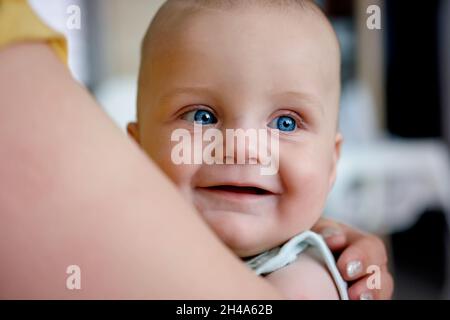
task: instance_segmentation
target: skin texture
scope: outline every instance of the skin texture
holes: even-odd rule
[[[320,263],[320,254],[313,249],[309,249],[291,264],[266,276],[267,280],[282,292],[282,294],[290,299],[297,300],[335,300],[339,299],[339,294],[332,278],[328,271],[327,267],[322,263]]]

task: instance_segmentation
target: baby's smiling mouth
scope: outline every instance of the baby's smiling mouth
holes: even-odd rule
[[[245,186],[225,185],[216,185],[218,186],[214,186],[203,188],[201,189],[205,189],[214,192],[214,191],[219,192],[234,193],[239,194],[260,195],[271,195],[275,194],[271,192],[262,188],[251,186]]]
[[[261,186],[250,185],[242,184],[216,184],[218,185],[213,185],[201,187],[196,187],[196,190],[201,194],[218,201],[223,201],[223,200],[232,202],[241,203],[249,201],[251,203],[264,199],[268,199],[277,196],[278,194]]]

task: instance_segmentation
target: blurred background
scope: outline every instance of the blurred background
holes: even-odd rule
[[[394,299],[450,299],[450,162],[449,157],[450,135],[450,0],[431,0],[419,5],[393,0],[323,0],[318,2],[331,18],[340,40],[343,54],[342,95],[340,124],[345,140],[336,183],[327,205],[326,215],[378,235],[384,239],[390,253],[390,262],[396,285]],[[164,0],[29,0],[30,4],[48,24],[66,35],[69,41],[70,67],[75,77],[90,90],[120,128],[125,129],[126,123],[135,118],[136,86],[141,40],[151,19]],[[68,17],[75,12],[70,9],[73,4],[80,8],[81,28],[71,29],[67,27]],[[377,11],[367,10],[372,4],[380,8],[381,29],[370,29],[366,21]]]

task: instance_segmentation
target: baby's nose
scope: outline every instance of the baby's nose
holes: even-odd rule
[[[248,164],[255,165],[260,163],[259,161],[258,134],[255,129],[242,130],[244,129],[227,129],[225,137],[224,146],[225,153],[224,154],[224,163],[229,164]]]
[[[261,152],[267,152],[266,148],[267,144],[267,128],[257,126],[253,124],[248,125],[235,126],[231,128],[227,128],[222,131],[224,136],[224,163],[231,164],[245,164],[256,165],[262,163],[260,158]]]

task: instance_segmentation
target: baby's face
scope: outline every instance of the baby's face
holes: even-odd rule
[[[321,215],[328,193],[334,181],[336,162],[339,156],[340,136],[336,133],[339,93],[339,59],[338,46],[330,28],[315,12],[283,12],[279,10],[249,9],[240,12],[203,9],[197,12],[179,17],[169,36],[149,50],[142,63],[139,93],[139,123],[129,125],[129,131],[143,148],[178,187],[187,199],[192,202],[219,237],[237,254],[243,257],[253,255],[280,244],[296,234],[312,227]],[[279,171],[273,175],[261,175],[261,164],[207,165],[176,165],[172,159],[172,151],[177,142],[171,142],[171,135],[177,129],[184,128],[193,134],[194,121],[206,128],[216,128],[225,134],[225,129],[279,129]]]

